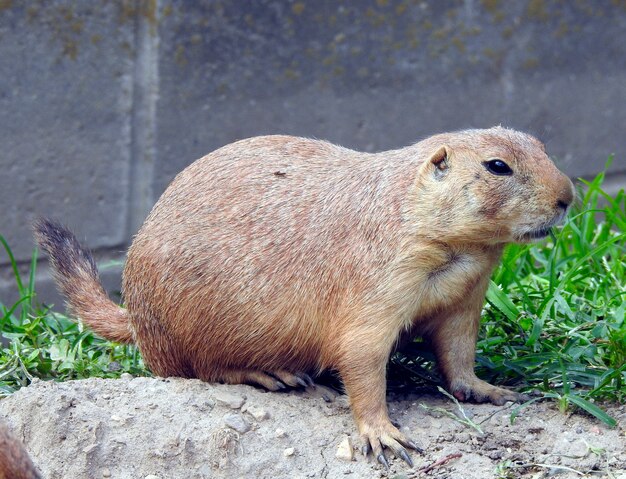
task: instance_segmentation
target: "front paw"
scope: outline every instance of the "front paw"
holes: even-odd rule
[[[496,405],[504,405],[507,401],[518,402],[524,402],[531,398],[527,395],[499,387],[494,386],[477,378],[476,380],[467,382],[461,381],[454,381],[449,388],[452,395],[457,399],[461,401],[468,401],[473,400],[477,402],[490,402]]]
[[[393,452],[395,456],[402,459],[411,467],[413,467],[413,463],[405,447],[423,453],[422,449],[409,439],[388,421],[382,421],[378,424],[364,424],[359,428],[361,432],[361,439],[363,443],[363,454],[366,455],[371,451],[376,459],[380,463],[388,469],[389,465],[383,451],[383,447],[388,448]]]

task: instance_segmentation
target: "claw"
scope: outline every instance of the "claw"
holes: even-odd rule
[[[397,458],[402,460],[411,467],[415,467],[413,461],[405,447],[408,447],[416,450],[422,452],[420,448],[394,427],[388,422],[383,422],[371,426],[368,424],[360,425],[362,445],[363,443],[362,451],[365,456],[369,451],[373,451],[373,456],[389,471],[389,463],[384,453],[383,448],[389,449]]]
[[[295,379],[298,384],[303,387],[308,387],[309,385],[304,379],[298,376],[295,376]]]
[[[367,444],[363,445],[361,449],[362,455],[366,457],[369,453],[371,451],[371,447],[369,443],[369,441]]]
[[[410,467],[413,467],[413,463],[410,457],[404,449],[400,449],[398,452],[398,454],[402,460],[403,459]]]
[[[305,373],[301,373],[300,376],[306,382],[308,386],[312,386],[314,385],[314,381],[313,380],[309,375]]]
[[[409,440],[407,443],[408,447],[409,447],[414,450],[421,454],[422,454],[424,453],[424,449],[418,446],[412,441]]]
[[[283,384],[280,380],[279,382],[277,379],[276,384],[279,390],[280,389],[285,389],[287,388],[285,384]]]

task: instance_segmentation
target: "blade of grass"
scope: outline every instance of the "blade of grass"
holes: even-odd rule
[[[490,281],[486,296],[488,301],[508,318],[513,321],[519,318],[520,312],[510,299],[491,279]]]
[[[14,276],[20,296],[24,296],[24,289],[23,285],[17,264],[11,249],[8,244],[4,236],[0,235],[0,242],[3,246],[9,258],[9,260]]]
[[[585,399],[579,396],[571,394],[566,394],[565,397],[568,401],[574,404],[587,412],[600,420],[606,424],[610,427],[616,427],[617,421],[601,409],[596,405]]]

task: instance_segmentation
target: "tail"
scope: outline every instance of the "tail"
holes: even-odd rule
[[[69,309],[95,332],[109,340],[124,343],[133,343],[128,312],[109,299],[100,281],[94,260],[90,252],[83,248],[73,234],[62,226],[47,219],[40,219],[34,224],[35,238],[40,247],[48,254],[54,273],[55,280],[62,294],[66,297]]]

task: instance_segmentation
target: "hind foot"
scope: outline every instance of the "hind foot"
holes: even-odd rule
[[[279,379],[284,383],[292,387],[302,387],[306,388],[314,385],[312,378],[308,374],[300,372],[292,373],[288,371],[284,370],[279,370],[270,373]]]
[[[270,391],[278,391],[284,389],[288,386],[293,387],[306,387],[304,388],[315,387],[314,382],[308,374],[300,372],[292,373],[285,370],[280,370],[269,373],[255,370],[231,370],[220,373],[219,381],[229,384],[253,384],[258,385]]]
[[[273,377],[261,371],[249,370],[228,370],[220,373],[218,380],[224,383],[231,384],[252,384],[260,386],[271,391],[277,391],[286,388],[285,384]]]
[[[308,374],[300,372],[293,373],[283,370],[279,370],[271,373],[272,375],[277,377],[284,383],[292,387],[304,387],[307,396],[317,398],[321,398],[326,402],[333,402],[339,394],[331,388],[314,383],[313,379]]]
[[[318,384],[313,384],[305,389],[307,396],[315,398],[322,398],[326,403],[334,402],[337,397],[342,394],[326,386]]]

